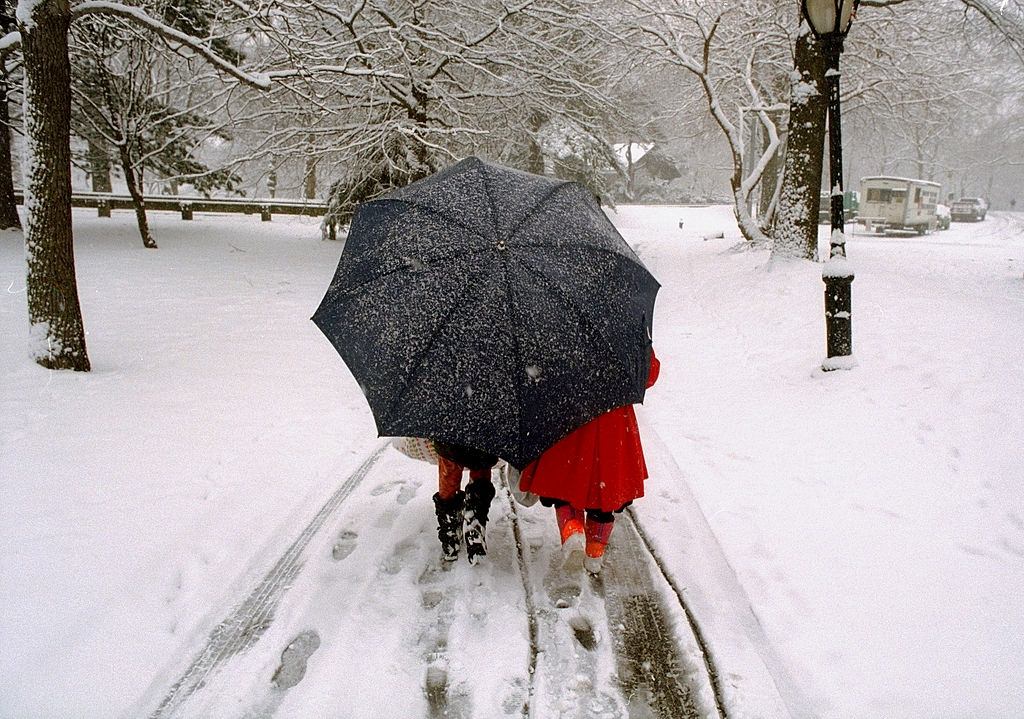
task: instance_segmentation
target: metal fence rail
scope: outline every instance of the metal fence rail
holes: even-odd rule
[[[213,198],[159,195],[143,196],[144,205],[147,210],[169,211],[180,212],[182,220],[192,220],[194,212],[222,213],[259,214],[263,221],[270,221],[273,215],[295,215],[322,216],[326,213],[327,203],[313,200],[292,200],[268,198],[263,199],[241,198]],[[100,217],[110,217],[111,210],[135,210],[135,204],[130,196],[92,192],[73,192],[71,198],[72,207],[96,208]],[[16,203],[22,204],[24,199],[22,190],[15,190]]]

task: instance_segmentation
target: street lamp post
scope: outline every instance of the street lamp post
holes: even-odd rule
[[[853,367],[852,348],[851,286],[855,276],[846,256],[841,126],[840,115],[839,61],[851,20],[860,0],[801,0],[803,14],[813,32],[821,43],[826,59],[826,83],[828,94],[828,116],[830,211],[831,227],[829,260],[824,265],[822,275],[825,286],[825,307],[827,342],[827,357],[822,366],[825,371]]]

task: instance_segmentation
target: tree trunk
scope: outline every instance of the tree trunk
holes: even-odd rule
[[[760,191],[758,205],[758,221],[766,232],[773,223],[774,213],[777,206],[777,199],[780,178],[786,146],[783,138],[775,152],[766,166],[760,181]],[[778,127],[783,119],[780,112],[770,112],[769,116]]]
[[[123,142],[119,147],[119,155],[123,172],[129,193],[132,198],[140,234],[144,247],[156,249],[157,245],[149,230],[144,198],[141,187],[141,179],[136,173],[132,165],[129,150]]]
[[[633,143],[631,138],[627,138],[626,153],[626,184],[625,191],[626,201],[631,203],[635,201],[636,195],[635,168],[632,155],[632,151]]]
[[[27,271],[27,297],[31,336],[31,355],[38,364],[51,369],[90,370],[75,273],[71,211],[70,130],[71,102],[68,39],[70,8],[69,0],[40,0],[28,6],[29,12],[19,16],[18,28],[21,36],[24,65],[25,123],[28,147],[26,205],[28,209],[25,236]]]
[[[91,183],[92,192],[112,193],[112,188],[110,165],[110,158],[105,146],[97,138],[88,138],[88,153]]]
[[[823,166],[827,103],[824,80],[825,59],[820,45],[802,21],[803,32],[797,39],[795,53],[795,72],[799,79],[794,82],[791,95],[783,180],[774,227],[773,256],[816,259],[818,239],[818,213]]]
[[[317,186],[317,159],[311,154],[306,156],[304,176],[304,199],[315,199]]]
[[[7,72],[5,68],[0,67],[0,230],[9,229],[21,229],[21,224],[14,192],[13,171],[9,117]]]
[[[538,132],[546,120],[545,116],[537,111],[532,111],[528,120],[529,139],[527,160],[525,170],[534,174],[543,175],[545,170],[544,155],[537,137]]]

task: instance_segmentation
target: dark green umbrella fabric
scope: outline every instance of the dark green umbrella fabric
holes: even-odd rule
[[[431,176],[361,205],[355,214],[335,276],[313,319],[347,364],[365,394],[382,436],[419,436],[467,446],[495,454],[521,469],[564,435],[609,409],[643,401],[650,356],[652,315],[659,285],[607,218],[593,196],[580,184],[529,174],[470,157]]]

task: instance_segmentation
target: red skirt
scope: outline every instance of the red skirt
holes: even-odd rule
[[[644,495],[644,481],[648,475],[633,407],[628,405],[607,412],[575,430],[550,448],[537,460],[523,469],[519,488],[539,496],[562,500],[579,509],[595,509],[609,512],[621,509],[627,503]]]

